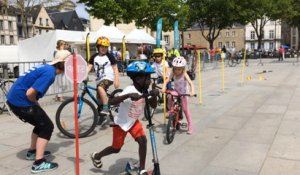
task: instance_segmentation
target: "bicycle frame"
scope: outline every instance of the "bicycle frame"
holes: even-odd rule
[[[173,116],[176,116],[175,122],[173,127],[176,128],[180,120],[181,122],[182,118],[182,111],[181,104],[182,106],[181,101],[181,96],[172,96],[173,106],[172,104],[173,108],[170,112],[171,113],[175,115]]]

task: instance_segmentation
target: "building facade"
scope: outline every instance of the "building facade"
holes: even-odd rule
[[[282,36],[281,23],[279,20],[275,21],[269,20],[264,27],[263,32],[263,36],[261,45],[261,49],[264,50],[269,51],[274,50],[278,50],[282,42]],[[251,24],[247,24],[245,27],[245,41],[246,49],[253,50],[258,48],[258,41],[257,36],[255,32],[255,30]]]
[[[16,45],[18,40],[17,31],[17,21],[16,17],[9,14],[7,6],[3,5],[0,5],[0,45]]]
[[[40,6],[35,6],[33,10],[32,17],[33,15],[33,35],[40,35],[44,33],[46,33],[50,31],[55,29],[55,27],[53,23],[44,6],[42,5],[38,5]]]

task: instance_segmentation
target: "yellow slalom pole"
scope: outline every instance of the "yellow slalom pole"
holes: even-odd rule
[[[242,65],[241,78],[241,87],[243,85],[244,81],[244,74],[245,66],[246,52],[246,48],[244,51],[243,64]]]
[[[126,52],[126,47],[125,38],[125,34],[122,39],[122,62],[124,63],[125,62]]]
[[[165,56],[165,52],[163,55],[163,82],[166,82],[166,71]],[[166,120],[167,116],[166,115],[167,111],[166,110],[166,104],[167,106],[166,101],[166,95],[164,92],[163,96],[164,106],[163,104],[164,108],[164,124],[166,124]]]
[[[90,55],[90,44],[89,37],[90,33],[88,33],[86,37],[86,57],[87,57],[86,59],[89,63]]]
[[[224,91],[224,82],[225,76],[224,78],[225,74],[224,76],[224,69],[225,67],[224,62],[225,54],[222,50],[221,54],[222,68],[221,72],[222,74],[222,82],[221,89],[223,93]]]
[[[197,50],[198,56],[198,82],[199,86],[198,87],[199,99],[199,103],[201,104],[203,103],[202,98],[202,87],[201,72],[201,55],[200,50]]]

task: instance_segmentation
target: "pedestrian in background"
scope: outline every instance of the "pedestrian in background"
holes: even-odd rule
[[[56,95],[55,98],[56,101],[63,102],[64,100],[62,92],[63,92],[63,84],[64,74],[59,74],[61,75],[57,75],[55,79],[55,89],[54,87]],[[60,50],[64,50],[68,49],[69,46],[67,44],[64,40],[59,40],[57,41],[56,50],[55,50],[53,55],[55,58],[56,52]]]

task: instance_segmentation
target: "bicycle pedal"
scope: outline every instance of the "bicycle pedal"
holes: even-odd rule
[[[182,123],[181,122],[180,127],[185,128],[187,128],[187,123]]]

